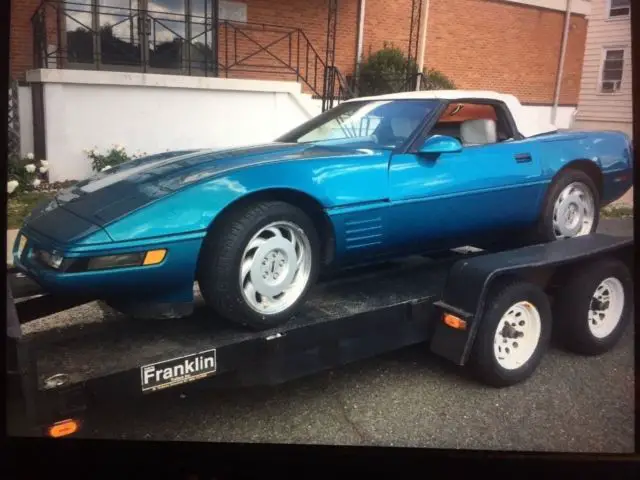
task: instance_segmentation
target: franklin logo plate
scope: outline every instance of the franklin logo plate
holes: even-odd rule
[[[141,384],[142,392],[151,392],[202,379],[214,375],[217,368],[216,353],[216,349],[212,349],[194,354],[169,360],[147,365],[141,367]]]

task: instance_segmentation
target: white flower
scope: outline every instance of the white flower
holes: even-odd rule
[[[108,170],[112,168],[112,166],[108,165],[106,166],[99,171],[102,172],[103,172]]]
[[[32,183],[33,187],[38,187],[41,183],[41,182],[38,178],[34,179]]]
[[[13,193],[18,186],[19,186],[19,182],[16,180],[12,180],[7,182],[7,191],[9,194]]]
[[[29,160],[33,160],[34,158],[34,154],[32,153],[27,153],[26,158]]]
[[[42,167],[48,167],[48,161],[46,160],[40,160],[40,163]]]
[[[33,164],[27,164],[26,166],[25,164],[25,169],[28,173],[32,173],[35,172],[36,168],[37,167]]]
[[[39,172],[42,174],[46,173],[48,171],[48,167],[47,166],[43,166],[39,168]]]

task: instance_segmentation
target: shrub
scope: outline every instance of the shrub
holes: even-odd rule
[[[454,82],[449,79],[445,74],[437,70],[433,69],[428,69],[425,73],[423,82],[421,90],[443,90],[454,89],[456,88]]]
[[[10,155],[8,158],[8,172],[7,191],[9,195],[19,192],[27,192],[40,188],[41,184],[47,180],[48,162],[45,160],[34,161],[34,156],[31,152],[23,157],[16,155]]]
[[[390,44],[385,43],[384,48],[370,55],[362,65],[358,81],[358,92],[359,96],[376,95],[411,90],[415,90],[415,84],[418,67],[414,60],[405,56],[402,50]],[[444,89],[455,89],[454,83],[441,72],[433,69],[423,71],[424,77],[421,90]]]
[[[85,150],[85,152],[92,164],[93,171],[98,172],[102,172],[126,162],[144,155],[146,153],[140,153],[129,156],[126,152],[125,147],[120,145],[114,145],[104,153],[99,153],[96,148]]]

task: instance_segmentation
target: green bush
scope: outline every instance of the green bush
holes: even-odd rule
[[[85,150],[85,153],[91,162],[92,164],[92,169],[96,172],[106,171],[111,168],[119,165],[123,163],[139,157],[145,155],[144,153],[136,154],[129,156],[126,152],[125,147],[118,145],[114,145],[104,153],[98,152],[96,148]]]
[[[433,69],[428,69],[425,73],[421,90],[443,90],[456,89],[454,82],[448,78],[445,74],[437,70]]]
[[[357,85],[359,95],[364,96],[415,90],[415,85],[418,68],[414,60],[405,56],[402,50],[390,44],[385,43],[384,48],[370,55],[361,67]],[[455,89],[454,83],[441,72],[433,69],[423,71],[424,77],[421,90],[444,89]]]

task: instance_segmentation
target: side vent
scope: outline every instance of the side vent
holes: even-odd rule
[[[384,233],[383,228],[382,217],[378,216],[368,218],[363,216],[350,219],[345,222],[345,239],[346,249],[350,250],[371,247],[382,244]]]

